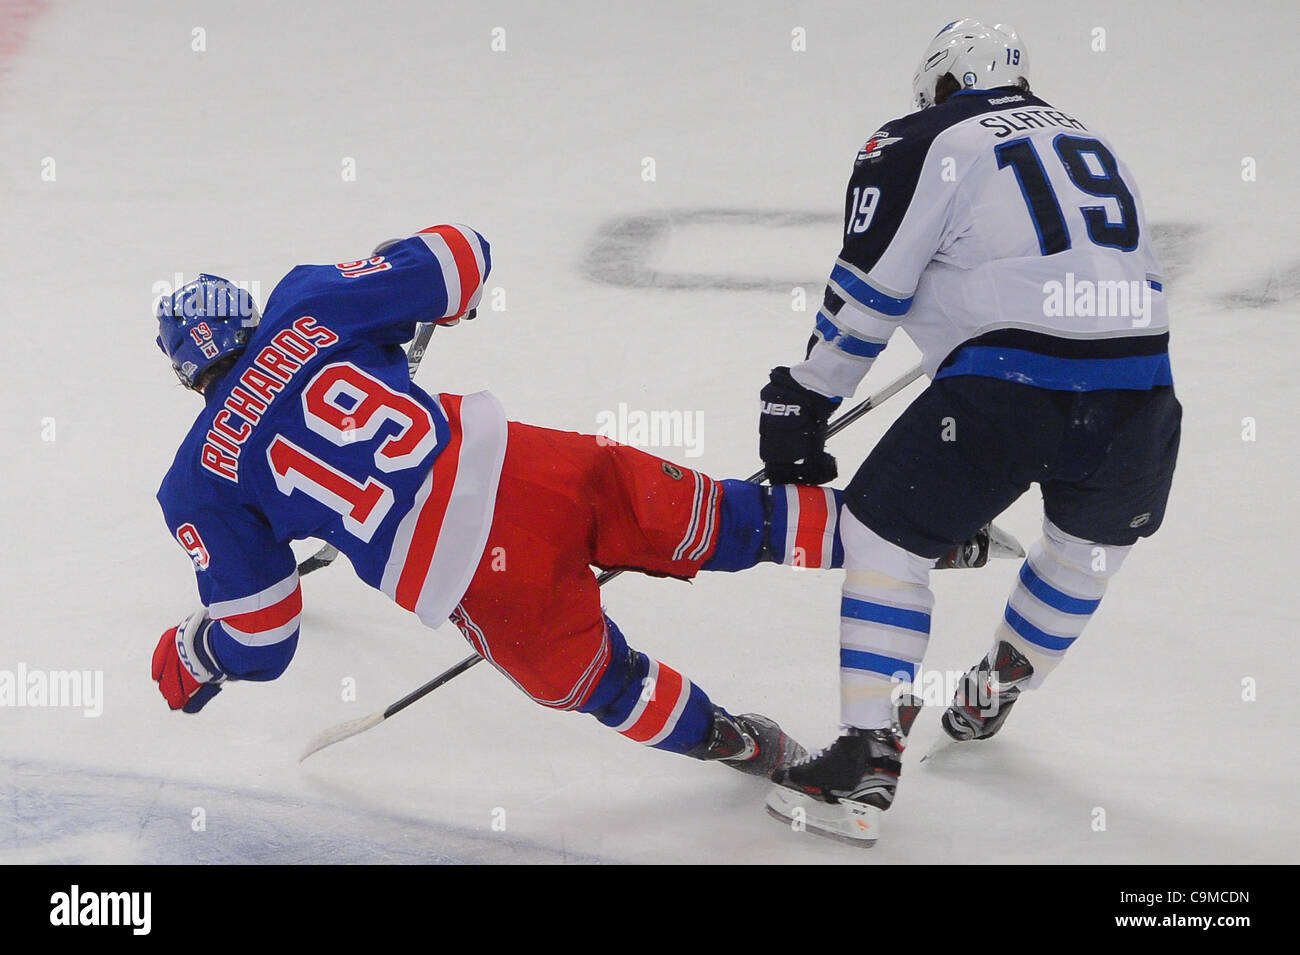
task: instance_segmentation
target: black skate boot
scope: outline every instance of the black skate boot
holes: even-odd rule
[[[715,706],[713,723],[708,740],[686,754],[695,758],[706,760],[718,760],[746,774],[771,779],[774,773],[807,757],[807,752],[801,745],[786,734],[775,721],[760,714],[743,714],[735,718],[720,707]]]
[[[1033,668],[1029,661],[1007,641],[1001,641],[992,655],[993,661],[987,656],[968,672],[958,688],[953,701],[941,718],[942,727],[951,738],[958,741],[987,739],[997,733],[1009,715],[1011,709],[1021,692],[1021,686],[1033,675]]]
[[[989,558],[990,541],[987,526],[980,529],[973,538],[955,546],[935,562],[934,569],[955,569],[978,568],[985,566]]]
[[[770,815],[793,826],[859,846],[873,846],[878,839],[881,815],[892,803],[897,788],[907,736],[922,706],[920,698],[907,696],[896,706],[894,723],[887,729],[848,728],[829,748],[773,777],[775,785],[765,801]]]

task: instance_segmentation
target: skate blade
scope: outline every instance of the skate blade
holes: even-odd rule
[[[1026,557],[1025,550],[1015,537],[1002,529],[998,528],[996,524],[989,524],[989,559],[1017,559]]]
[[[961,742],[953,738],[945,732],[934,742],[929,749],[921,758],[919,762],[923,763],[952,749],[957,746]]]
[[[866,848],[874,846],[879,837],[882,812],[876,807],[843,799],[834,804],[827,804],[783,786],[774,785],[767,795],[765,807],[769,815],[789,826],[796,832],[807,831],[845,844]]]

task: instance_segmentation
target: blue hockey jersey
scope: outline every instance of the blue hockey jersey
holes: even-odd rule
[[[1056,390],[1143,389],[1172,383],[1163,279],[1134,179],[1104,137],[1073,116],[1018,90],[961,90],[944,103],[895,120],[875,133],[859,152],[847,191],[842,249],[832,269],[807,360],[791,368],[797,381],[825,395],[850,396],[896,328],[901,327],[921,349],[923,366],[929,376],[985,375]]]
[[[435,226],[361,261],[295,267],[273,289],[261,321],[235,365],[206,391],[206,405],[183,442],[157,494],[169,529],[194,562],[200,598],[214,622],[208,642],[222,668],[235,679],[273,679],[285,669],[297,645],[301,597],[291,540],[318,538],[333,544],[348,557],[359,576],[434,627],[447,618],[467,588],[490,529],[506,434],[505,416],[491,394],[431,396],[411,381],[402,344],[413,338],[418,323],[455,320],[477,305],[491,265],[488,242],[467,226]]]

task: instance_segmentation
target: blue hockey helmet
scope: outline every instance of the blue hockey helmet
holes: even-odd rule
[[[159,300],[156,311],[159,328],[157,343],[170,360],[177,376],[186,387],[193,389],[201,373],[223,357],[241,352],[260,320],[260,313],[251,295],[228,280],[214,275],[200,274],[198,278]]]

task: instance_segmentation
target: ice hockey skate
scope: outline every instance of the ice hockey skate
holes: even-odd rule
[[[907,696],[898,704],[892,726],[880,729],[848,728],[828,749],[773,776],[775,784],[766,798],[767,813],[800,831],[805,830],[853,845],[870,848],[878,840],[882,814],[893,802],[901,770],[901,760],[910,729],[923,704],[919,698]]]
[[[984,567],[990,559],[1019,559],[1025,557],[1025,550],[1014,537],[993,524],[989,524],[979,530],[973,538],[955,546],[946,554],[936,561],[934,569],[967,569]]]
[[[770,779],[779,771],[783,771],[807,757],[807,751],[796,741],[783,731],[775,721],[763,715],[751,713],[733,717],[720,707],[715,707],[713,727],[701,753],[695,754],[699,759],[721,761],[743,773]]]
[[[1006,721],[1023,685],[1033,675],[1033,668],[1029,661],[1007,641],[1001,641],[993,653],[987,656],[968,672],[959,686],[952,702],[940,720],[945,733],[954,741],[983,740],[994,736]]]

